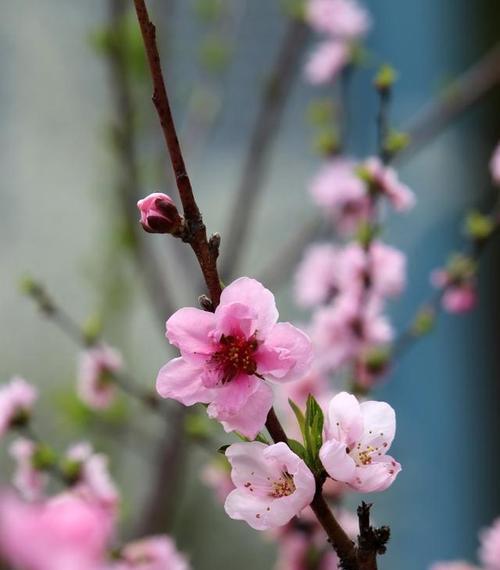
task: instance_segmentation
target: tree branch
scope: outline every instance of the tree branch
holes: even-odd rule
[[[302,21],[295,19],[290,21],[268,82],[262,93],[258,112],[252,133],[239,185],[230,215],[221,273],[224,278],[230,280],[236,272],[240,256],[246,244],[247,235],[256,211],[257,202],[262,190],[263,178],[269,161],[271,148],[276,138],[287,101],[292,91],[291,87],[296,76],[301,56],[309,34],[308,26]]]
[[[205,225],[193,194],[191,183],[187,173],[173,118],[163,75],[156,39],[156,29],[150,19],[144,0],[134,0],[135,7],[145,47],[154,89],[153,100],[162,128],[163,134],[168,151],[184,213],[187,228],[187,232],[183,239],[190,244],[197,258],[214,306],[218,305],[222,289],[216,265],[218,252],[209,246]]]

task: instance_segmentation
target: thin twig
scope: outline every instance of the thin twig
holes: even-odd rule
[[[194,197],[190,180],[187,173],[173,118],[163,75],[156,39],[156,29],[150,19],[144,0],[134,0],[137,15],[145,47],[154,89],[153,100],[162,128],[163,134],[174,173],[177,187],[183,208],[187,229],[184,241],[189,243],[197,258],[206,283],[213,305],[218,306],[222,289],[216,265],[218,252],[210,247],[201,213]]]
[[[117,161],[119,165],[120,181],[118,187],[127,228],[133,239],[135,261],[138,265],[153,307],[156,318],[163,330],[165,320],[174,312],[176,305],[165,278],[165,267],[159,261],[150,241],[146,239],[138,222],[136,203],[138,199],[142,197],[140,176],[135,142],[137,138],[134,107],[131,92],[130,79],[125,58],[124,47],[125,39],[120,32],[123,28],[124,19],[128,9],[128,0],[109,0],[110,28],[114,36],[109,46],[108,56],[110,79],[117,124],[115,130]]]
[[[276,138],[287,102],[292,92],[292,86],[299,68],[299,62],[309,34],[307,25],[302,21],[295,19],[289,23],[267,84],[263,91],[242,172],[241,181],[237,190],[229,217],[229,225],[222,263],[221,274],[224,279],[230,280],[236,272],[240,257],[245,247],[248,233],[256,212],[257,202],[262,190],[264,176],[270,157],[270,150]]]

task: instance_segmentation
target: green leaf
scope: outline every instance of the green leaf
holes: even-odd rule
[[[293,400],[289,398],[288,400],[289,404],[293,411],[297,420],[301,432],[303,437],[305,438],[305,416],[297,405]]]
[[[224,445],[218,448],[217,452],[223,455],[225,455],[226,450],[231,446],[228,444],[226,445]]]
[[[288,438],[288,444],[291,450],[302,459],[306,461],[306,454],[307,456],[306,450],[302,444],[298,441],[293,439]]]
[[[309,395],[307,400],[305,422],[305,441],[308,463],[313,470],[320,468],[320,463],[318,457],[319,451],[323,442],[323,434],[324,416],[321,408],[313,396]]]

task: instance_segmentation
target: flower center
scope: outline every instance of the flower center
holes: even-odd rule
[[[220,370],[222,375],[221,380],[222,384],[226,384],[236,377],[240,373],[251,375],[255,374],[257,370],[257,364],[255,360],[255,353],[258,347],[258,342],[254,335],[248,339],[241,336],[222,335],[219,344],[219,349],[211,356],[210,363],[214,365]]]
[[[271,496],[274,498],[279,498],[289,496],[295,492],[296,488],[293,478],[288,472],[284,472],[279,480],[273,482],[272,487]]]

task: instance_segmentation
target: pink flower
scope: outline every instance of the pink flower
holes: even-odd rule
[[[226,455],[232,467],[231,477],[236,489],[229,494],[225,503],[225,509],[230,518],[245,521],[255,530],[266,530],[284,525],[311,503],[315,492],[315,478],[303,461],[289,449],[285,443],[279,443],[268,446],[260,442],[235,443],[226,450]]]
[[[349,39],[354,39],[359,38],[367,33],[371,25],[370,16],[362,6],[355,0],[308,0],[306,16],[311,26],[318,32]]]
[[[399,295],[404,290],[406,275],[406,258],[399,250],[377,241],[372,243],[368,253],[360,245],[353,243],[346,246],[339,255],[338,272],[338,286],[343,291],[354,292],[361,291],[365,285],[366,278],[370,280],[369,285],[370,291],[381,297],[393,297]]]
[[[16,469],[13,476],[13,485],[17,488],[24,498],[30,501],[41,498],[47,482],[46,474],[36,468],[33,461],[37,446],[34,442],[24,438],[19,438],[12,443],[9,450],[16,463]]]
[[[179,348],[182,356],[169,362],[160,370],[157,381],[157,390],[162,397],[175,399],[188,406],[200,402],[209,403],[208,414],[221,422],[226,431],[238,430],[249,438],[254,438],[263,427],[273,399],[271,388],[264,382],[264,378],[278,382],[283,382],[299,378],[308,371],[312,357],[311,342],[307,336],[289,323],[277,323],[278,315],[273,294],[255,280],[244,277],[235,281],[222,292],[220,303],[215,312],[211,313],[194,308],[184,308],[174,313],[167,322],[167,337],[171,344]]]
[[[77,474],[76,481],[76,485],[73,490],[81,495],[89,498],[94,501],[98,502],[101,506],[108,508],[111,512],[116,512],[119,502],[119,494],[115,484],[110,475],[108,468],[108,458],[103,454],[95,453],[90,444],[86,442],[82,442],[71,447],[66,454],[66,460],[74,464],[75,472]]]
[[[33,405],[37,398],[37,390],[23,379],[19,377],[14,377],[9,383],[0,387],[0,438],[13,424],[20,423],[24,423],[31,412]]]
[[[395,414],[393,408],[384,402],[367,401],[360,404],[355,396],[343,392],[331,399],[325,429],[325,441],[320,451],[320,460],[331,478],[344,483],[358,492],[372,492],[385,490],[393,483],[402,466],[391,457],[386,455],[394,438],[396,426]]]
[[[482,564],[485,568],[485,570],[500,570],[500,517],[493,522],[492,526],[484,530],[480,534],[480,538],[481,544],[479,552],[479,557]]]
[[[319,243],[309,247],[306,251],[303,258],[298,267],[295,276],[295,296],[298,302],[301,306],[308,307],[322,304],[330,300],[338,291],[339,286],[338,281],[338,266],[340,262],[340,257],[338,248],[328,243]]]
[[[140,540],[127,544],[120,552],[121,560],[110,567],[109,570],[189,570],[190,567],[185,557],[178,552],[172,539],[165,535],[159,535]]]
[[[350,51],[349,47],[345,42],[334,40],[328,40],[317,46],[309,58],[305,67],[304,72],[307,79],[312,85],[320,85],[334,80],[339,73],[350,61]]]
[[[113,530],[113,522],[108,513],[96,504],[69,493],[64,493],[42,503],[25,503],[12,494],[2,494],[0,498],[0,555],[11,565],[27,570],[102,570],[107,548]]]
[[[437,562],[430,567],[429,570],[480,570],[478,567],[468,563],[469,562],[456,561],[458,562]]]
[[[109,407],[114,401],[116,394],[116,386],[112,376],[121,370],[123,366],[121,354],[116,350],[104,344],[101,344],[96,346],[89,348],[82,353],[80,360],[78,378],[78,385],[77,389],[79,397],[90,407],[94,409],[104,409]]]
[[[409,210],[415,205],[415,196],[411,189],[400,181],[396,172],[393,168],[384,165],[378,157],[371,157],[364,162],[362,166],[363,170],[367,173],[371,183],[377,190],[385,195],[396,211],[401,212]]]
[[[204,483],[214,491],[217,498],[221,503],[224,503],[228,495],[234,488],[230,474],[230,467],[226,459],[222,456],[222,462],[219,458],[207,464],[203,469],[201,474],[201,478]]]
[[[438,269],[431,272],[431,283],[437,288],[443,289],[442,300],[442,305],[445,311],[458,314],[470,311],[477,305],[477,290],[473,274],[467,275],[454,275],[452,270]]]
[[[490,167],[491,175],[495,184],[500,185],[500,144],[498,144],[492,156],[490,163]]]
[[[317,310],[313,317],[311,332],[316,351],[316,363],[321,370],[335,370],[349,360],[357,357],[371,349],[387,345],[393,339],[393,331],[391,325],[381,311],[381,304],[374,298],[361,310],[359,295],[343,295],[336,300],[333,305]]]
[[[356,173],[356,163],[348,158],[338,157],[331,160],[323,167],[312,181],[310,187],[310,192],[317,205],[326,212],[336,225],[336,229],[343,235],[351,233],[363,221],[369,219],[372,214],[372,210],[365,184]]]
[[[182,220],[173,201],[168,195],[161,193],[153,193],[142,199],[136,203],[141,215],[140,222],[145,231],[152,233],[177,233],[182,227]]]

